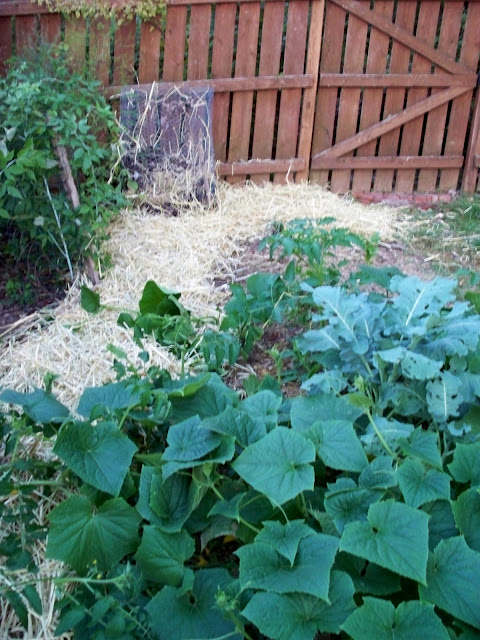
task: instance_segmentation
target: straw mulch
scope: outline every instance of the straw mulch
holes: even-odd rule
[[[275,186],[267,182],[263,187],[252,185],[242,188],[221,184],[218,189],[217,206],[189,205],[176,217],[152,214],[141,210],[126,212],[117,218],[111,229],[111,237],[106,249],[112,256],[113,268],[107,272],[97,289],[103,304],[134,311],[138,310],[138,302],[145,283],[151,278],[160,285],[181,292],[183,304],[198,316],[218,316],[218,308],[225,300],[226,292],[215,288],[214,279],[229,279],[242,259],[242,252],[246,242],[264,236],[271,221],[308,217],[317,218],[334,216],[337,224],[368,236],[377,231],[384,240],[392,239],[400,223],[397,210],[380,206],[365,207],[348,198],[341,198],[319,187],[308,185]],[[133,343],[131,332],[116,326],[117,311],[104,311],[94,316],[82,311],[79,301],[80,278],[73,286],[48,323],[41,314],[30,320],[30,330],[6,335],[0,344],[0,387],[25,390],[40,386],[46,373],[51,372],[60,376],[55,384],[55,394],[63,402],[74,409],[80,392],[87,386],[99,385],[112,378],[113,356],[105,348],[111,343],[127,352],[132,361],[141,364],[137,359],[138,347]],[[178,371],[178,362],[163,348],[149,342],[150,362],[174,372]]]
[[[216,203],[206,206],[196,203],[185,205],[177,217],[149,213],[143,209],[125,212],[117,218],[111,229],[111,238],[106,248],[114,264],[96,288],[103,304],[136,312],[143,287],[150,278],[162,286],[181,292],[183,304],[198,316],[217,316],[228,295],[228,287],[215,287],[215,280],[230,281],[241,264],[248,243],[265,235],[270,222],[309,217],[313,218],[336,217],[336,226],[345,226],[368,237],[377,231],[383,240],[392,240],[402,223],[396,210],[376,205],[366,207],[346,198],[341,198],[319,187],[306,185],[275,186],[268,183],[263,186],[234,187],[224,183],[219,186]],[[84,387],[98,385],[113,379],[112,365],[114,356],[106,349],[110,343],[124,350],[132,362],[143,367],[130,332],[116,325],[118,311],[104,311],[92,316],[81,309],[79,300],[82,281],[80,277],[56,310],[38,314],[0,338],[0,388],[27,390],[41,386],[45,373],[50,372],[59,375],[53,389],[58,399],[74,410],[79,397]],[[0,637],[39,640],[53,640],[55,590],[50,582],[42,582],[41,589],[44,611],[43,617],[29,611],[30,630],[23,633],[9,606],[0,601]],[[167,350],[150,341],[145,345],[150,354],[150,363],[178,374],[180,365]],[[62,566],[45,559],[43,543],[36,550],[42,576],[57,575]],[[43,522],[53,505],[39,495],[39,521]],[[0,526],[0,541],[9,528]]]

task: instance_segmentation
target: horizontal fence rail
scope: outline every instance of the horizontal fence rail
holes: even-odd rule
[[[53,13],[29,0],[0,1],[0,73],[6,72],[6,61],[13,55],[23,55],[38,41],[66,42],[77,71],[97,78],[105,88],[106,95],[114,100],[125,86],[160,82],[193,87],[206,86],[213,88],[213,140],[218,173],[230,182],[309,179],[340,193],[377,191],[402,193],[442,191],[462,188],[468,192],[480,191],[480,105],[478,97],[480,0],[228,0],[169,0],[164,12],[147,23],[134,18],[119,24],[107,19],[87,20]]]

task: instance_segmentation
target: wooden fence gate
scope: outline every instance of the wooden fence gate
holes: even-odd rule
[[[106,20],[91,21],[52,14],[28,0],[0,0],[0,66],[13,53],[20,53],[33,39],[65,39],[80,71],[87,68],[113,95],[122,85],[157,81],[209,85],[214,89],[213,124],[214,149],[220,175],[235,183],[248,177],[255,182],[311,179],[338,192],[394,191],[403,193],[441,191],[462,187],[469,192],[477,190],[480,151],[480,104],[477,93],[480,47],[480,0],[269,0],[169,0],[165,14],[143,25],[134,19],[116,27]]]

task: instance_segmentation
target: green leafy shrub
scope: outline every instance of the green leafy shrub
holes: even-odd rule
[[[64,49],[43,46],[37,52],[34,63],[24,60],[13,61],[5,78],[0,80],[0,239],[4,258],[19,259],[29,263],[31,270],[63,273],[68,270],[72,276],[74,266],[87,254],[95,255],[105,237],[107,225],[113,213],[125,203],[119,186],[114,186],[113,166],[118,158],[117,144],[119,131],[112,111],[99,91],[99,85],[70,72]],[[78,207],[63,187],[59,154],[63,150],[67,159],[79,198]]]
[[[310,290],[317,328],[300,338],[300,348],[323,369],[304,386],[307,394],[285,399],[279,392],[249,383],[252,393],[243,399],[212,372],[173,380],[166,371],[153,368],[83,392],[73,416],[47,389],[24,394],[4,390],[0,400],[23,408],[23,418],[14,411],[0,418],[9,459],[3,469],[8,475],[7,491],[23,490],[20,439],[29,430],[55,438],[54,451],[67,497],[50,514],[47,555],[66,562],[76,574],[53,579],[63,591],[57,634],[73,629],[75,638],[187,640],[191,639],[312,640],[321,632],[361,640],[423,637],[434,640],[470,640],[480,633],[480,525],[480,319],[467,304],[454,300],[455,281],[437,279],[429,283],[393,276],[388,296],[353,294],[334,286]],[[6,566],[0,568],[7,580],[3,591],[22,614],[16,597],[35,585],[35,579]],[[177,303],[158,288],[153,298],[168,306]],[[10,540],[10,548],[21,547],[21,537]]]

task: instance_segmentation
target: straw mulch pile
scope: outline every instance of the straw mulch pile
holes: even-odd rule
[[[267,182],[263,187],[252,185],[242,188],[221,184],[218,189],[218,204],[208,207],[197,204],[187,205],[178,217],[151,214],[142,210],[126,212],[117,218],[111,229],[111,238],[106,248],[112,257],[113,265],[97,288],[103,304],[135,312],[145,283],[151,278],[159,285],[181,292],[181,300],[186,307],[199,316],[216,316],[228,292],[215,288],[215,279],[229,279],[240,262],[246,242],[263,237],[272,221],[307,217],[318,218],[332,216],[337,219],[335,224],[369,236],[377,231],[384,240],[392,239],[401,224],[397,210],[380,206],[366,207],[346,198],[341,198],[319,187],[304,185],[275,186]],[[82,283],[80,278],[54,313],[38,314],[27,332],[18,327],[16,332],[4,336],[0,345],[0,387],[24,390],[41,385],[45,373],[50,372],[60,375],[55,384],[55,394],[63,402],[74,409],[79,394],[85,387],[98,385],[112,378],[113,356],[105,348],[110,343],[122,348],[135,363],[138,351],[130,333],[116,325],[117,311],[104,311],[94,316],[82,311],[79,302],[79,290]],[[178,371],[178,364],[164,348],[151,343],[148,347],[152,363],[173,371]]]
[[[383,240],[392,239],[402,224],[397,211],[379,205],[366,207],[346,198],[341,198],[321,188],[307,185],[263,186],[250,185],[240,188],[223,184],[218,187],[217,203],[209,206],[194,204],[184,205],[179,215],[175,217],[140,210],[126,212],[117,218],[111,229],[111,238],[106,249],[111,254],[113,265],[97,288],[102,303],[122,309],[136,311],[143,287],[148,280],[182,293],[182,303],[195,314],[201,316],[217,316],[228,295],[228,287],[215,287],[215,280],[230,281],[241,264],[248,243],[265,235],[270,222],[297,218],[334,216],[338,225],[369,236],[378,231]],[[40,386],[46,372],[52,372],[60,376],[53,386],[58,399],[74,410],[83,388],[101,384],[113,378],[113,356],[106,348],[110,343],[124,350],[132,361],[143,367],[130,332],[116,325],[118,311],[103,311],[96,315],[89,315],[81,309],[79,301],[81,281],[80,277],[56,310],[38,314],[0,339],[0,388],[27,390]],[[0,637],[36,640],[53,639],[55,591],[50,582],[43,582],[41,587],[44,615],[29,612],[30,630],[24,633],[6,603],[0,601]],[[179,363],[163,348],[151,342],[145,346],[150,354],[150,364],[165,368],[174,373],[179,371]],[[39,545],[37,552],[44,576],[59,574],[62,565],[44,559],[44,546]],[[54,504],[42,499],[39,493],[38,521],[43,522]],[[0,526],[0,539],[9,532],[7,527]]]

